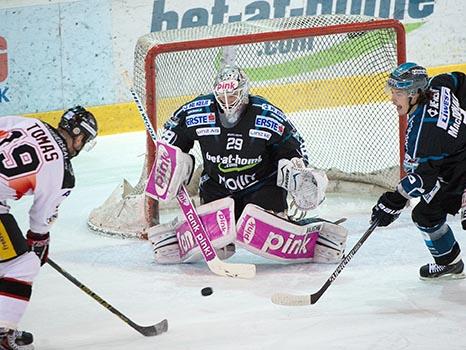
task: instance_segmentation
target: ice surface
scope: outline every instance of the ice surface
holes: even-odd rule
[[[86,222],[89,211],[103,202],[124,176],[135,185],[141,170],[145,138],[143,133],[131,133],[123,135],[100,137],[95,149],[78,157],[74,163],[78,186],[62,206],[58,220],[53,229],[50,256],[65,269],[136,323],[149,326],[167,317],[170,331],[160,336],[146,339],[45,264],[34,285],[32,301],[19,327],[33,332],[37,350],[63,349],[116,350],[171,349],[175,350],[280,349],[398,349],[466,349],[466,281],[423,282],[418,279],[418,268],[431,260],[420,234],[411,222],[408,210],[391,227],[376,230],[318,302],[314,306],[288,307],[271,304],[270,297],[274,292],[311,293],[317,291],[335,269],[335,265],[287,265],[272,263],[241,250],[228,261],[257,263],[257,277],[252,280],[229,279],[213,275],[203,263],[179,266],[158,266],[153,261],[150,245],[146,241],[126,240],[98,236],[87,229]],[[370,210],[378,196],[365,194],[330,194],[318,214],[329,219],[349,217],[345,225],[349,231],[349,249],[367,228]],[[23,230],[27,229],[27,212],[30,201],[24,200],[13,204],[14,212]],[[461,245],[466,246],[465,233],[461,231],[458,218],[450,217],[449,221]],[[211,296],[203,297],[199,291],[208,285],[215,291]]]

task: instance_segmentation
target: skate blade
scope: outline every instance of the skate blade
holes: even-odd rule
[[[464,272],[457,274],[446,274],[439,277],[435,277],[431,278],[427,277],[422,277],[420,276],[419,278],[424,281],[430,281],[434,282],[436,281],[453,280],[462,279],[466,278],[466,276]]]

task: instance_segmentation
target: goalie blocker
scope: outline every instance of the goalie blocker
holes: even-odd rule
[[[326,222],[315,222],[304,225],[299,225],[272,214],[257,206],[251,204],[247,205],[236,226],[234,218],[234,201],[230,198],[225,198],[200,206],[198,210],[201,220],[205,226],[212,244],[220,258],[225,259],[233,255],[235,251],[232,243],[236,242],[242,247],[257,255],[280,262],[297,263],[311,262],[320,263],[336,263],[341,260],[346,245],[347,231],[344,227]],[[163,264],[171,264],[197,261],[201,259],[201,253],[190,231],[186,222],[176,219],[170,223],[152,227],[148,231],[148,237],[153,247],[156,262]]]

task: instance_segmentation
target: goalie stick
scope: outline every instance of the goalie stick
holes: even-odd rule
[[[186,220],[206,262],[210,270],[214,273],[221,276],[245,278],[254,278],[256,269],[254,264],[233,264],[224,262],[218,258],[215,250],[212,245],[209,237],[204,226],[201,221],[199,216],[184,185],[182,185],[177,194],[177,200],[181,210]],[[157,135],[135,90],[130,85],[129,90],[136,105],[147,130],[155,144],[157,139]]]
[[[276,293],[272,295],[271,299],[274,304],[290,306],[301,306],[315,304],[329,287],[352,258],[363,244],[366,240],[372,233],[378,225],[378,221],[374,221],[354,246],[351,250],[343,259],[333,273],[327,280],[321,288],[316,292],[312,294],[306,295],[297,295],[285,293]]]
[[[96,294],[57,264],[52,259],[48,258],[47,263],[58,272],[79,288],[88,295],[98,302],[98,303],[117,316],[127,324],[144,336],[155,336],[165,332],[168,330],[168,321],[165,319],[154,325],[150,326],[142,326],[135,323],[119,311]]]

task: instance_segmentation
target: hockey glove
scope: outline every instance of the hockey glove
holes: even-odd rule
[[[30,251],[33,251],[39,258],[41,262],[41,266],[47,262],[49,247],[49,242],[50,240],[49,233],[43,234],[36,233],[28,230],[26,237],[27,237],[27,243]]]
[[[376,205],[372,208],[371,223],[377,220],[379,224],[377,225],[382,227],[387,226],[397,219],[405,206],[408,200],[395,190],[394,192],[385,192],[379,199]]]

